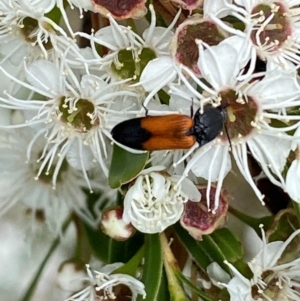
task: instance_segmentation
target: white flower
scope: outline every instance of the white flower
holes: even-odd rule
[[[204,8],[204,16],[197,15],[197,14],[187,19],[176,28],[175,34],[170,37],[170,49],[166,54],[158,56],[147,64],[141,76],[139,84],[142,84],[143,88],[149,93],[143,102],[146,107],[158,91],[174,81],[179,72],[182,76],[183,72],[181,68],[182,65],[188,66],[192,70],[199,75],[199,70],[196,64],[198,59],[198,47],[196,43],[198,38],[199,39],[210,41],[213,45],[217,44],[228,36],[228,32],[224,31],[219,27],[210,19],[210,15],[217,12],[222,11],[222,16],[226,15],[224,8],[226,8],[225,4],[221,1],[206,1]],[[179,11],[173,21],[169,28],[172,28],[175,24],[180,16],[181,11]],[[193,3],[188,4],[193,5]]]
[[[135,228],[144,233],[154,233],[161,232],[166,228],[179,220],[184,210],[184,205],[188,200],[195,201],[200,201],[201,196],[195,185],[188,179],[184,179],[182,184],[178,185],[179,176],[169,176],[160,171],[165,167],[154,166],[141,172],[133,184],[127,192],[124,201],[124,207],[123,220],[127,223],[131,222]]]
[[[35,218],[38,212],[42,212],[47,226],[55,233],[59,232],[63,223],[70,213],[74,212],[91,225],[93,226],[94,220],[86,205],[86,197],[82,189],[86,187],[86,183],[81,173],[75,170],[63,159],[60,169],[57,173],[55,166],[59,160],[53,160],[51,168],[46,167],[40,159],[44,146],[44,138],[40,137],[35,144],[35,148],[31,150],[31,155],[29,161],[26,157],[26,148],[36,133],[31,129],[14,129],[9,132],[6,137],[7,143],[0,148],[0,162],[1,170],[0,185],[1,189],[0,198],[0,214],[2,215],[12,207],[22,202],[32,213],[32,217]],[[43,166],[40,177],[37,180],[36,173]],[[56,177],[56,186],[53,190],[52,177]]]
[[[236,0],[233,4],[227,3],[227,7],[233,16],[245,23],[245,29],[243,32],[232,28],[219,20],[213,16],[212,17],[218,24],[226,30],[244,39],[245,43],[245,52],[249,53],[254,62],[257,54],[263,60],[271,61],[279,65],[281,68],[290,69],[290,64],[286,63],[289,61],[297,65],[300,63],[299,55],[298,55],[300,31],[299,30],[299,15],[300,13],[298,8],[300,1],[296,0]],[[253,63],[250,68],[252,73],[255,64]]]
[[[64,36],[65,34],[61,27],[46,16],[55,6],[55,0],[51,0],[47,1],[43,0],[22,0],[18,1],[2,0],[0,3],[0,9],[1,13],[0,18],[0,52],[3,56],[1,63],[9,58],[16,66],[19,66],[24,57],[35,58],[42,54],[47,57],[48,48],[50,50],[55,42],[56,31]]]
[[[151,91],[144,103],[148,103],[147,99],[151,99],[160,89],[175,78],[176,74],[175,70],[170,70],[169,53],[168,47],[172,34],[172,30],[180,15],[180,10],[168,28],[160,27],[156,27],[156,15],[153,7],[150,3],[149,8],[151,15],[151,21],[149,27],[143,32],[142,37],[135,33],[131,28],[120,25],[109,14],[110,26],[99,29],[95,34],[89,35],[79,32],[77,34],[91,40],[91,45],[95,58],[89,62],[94,69],[96,65],[110,74],[112,78],[119,79],[132,79],[133,82],[139,82],[130,87],[137,87],[142,85],[145,91]],[[109,53],[103,56],[99,56],[96,46],[101,45],[109,49]],[[158,58],[162,58],[162,61],[158,61],[159,66],[155,63]],[[159,77],[157,72],[159,69]],[[141,97],[144,98],[144,93]],[[167,76],[168,80],[164,77]]]
[[[68,65],[61,62],[61,66],[57,66],[53,63],[41,60],[36,61],[27,68],[25,64],[26,76],[31,85],[20,83],[31,90],[44,96],[47,100],[35,100],[17,99],[7,94],[8,100],[1,97],[2,105],[14,109],[28,111],[30,115],[25,123],[10,127],[38,126],[38,131],[28,146],[28,156],[34,147],[35,141],[39,136],[46,136],[47,140],[41,157],[43,163],[37,173],[38,177],[44,168],[50,169],[55,156],[59,157],[53,179],[53,186],[56,186],[56,177],[64,158],[70,159],[70,163],[77,169],[81,169],[88,184],[89,182],[86,170],[96,166],[95,162],[99,163],[105,175],[108,176],[107,158],[110,147],[107,137],[111,138],[109,130],[113,125],[109,119],[109,114],[116,116],[121,115],[121,112],[110,110],[110,106],[116,101],[120,101],[128,99],[135,99],[135,93],[127,91],[117,91],[119,83],[109,84],[102,78],[87,74],[78,79]],[[70,151],[78,152],[78,160],[72,160],[77,155],[68,155]],[[12,80],[17,80],[6,73]]]
[[[267,243],[263,232],[263,248],[248,265],[253,274],[252,278],[248,279],[244,276],[232,265],[227,263],[235,276],[226,284],[224,283],[219,283],[226,287],[230,294],[230,301],[253,301],[257,300],[280,301],[300,301],[300,294],[298,290],[300,283],[299,271],[300,267],[300,262],[299,258],[291,259],[288,255],[283,262],[282,260],[282,256],[289,246],[291,242],[300,232],[300,230],[296,230],[285,242],[277,241]]]
[[[21,110],[30,111],[31,116],[25,124],[16,125],[16,127],[35,125],[39,125],[39,130],[29,146],[28,154],[33,146],[35,139],[39,136],[46,135],[47,141],[43,155],[44,163],[38,173],[38,176],[47,163],[49,169],[51,166],[51,162],[56,155],[61,156],[56,167],[58,171],[63,160],[72,148],[79,152],[79,161],[75,167],[82,170],[87,180],[86,170],[96,165],[93,163],[98,162],[106,176],[108,172],[106,164],[108,150],[107,147],[108,142],[106,138],[111,136],[109,130],[113,125],[109,118],[110,114],[116,117],[120,112],[109,110],[114,101],[124,101],[128,99],[135,99],[135,94],[127,91],[118,91],[118,83],[113,84],[109,84],[101,78],[92,75],[84,74],[79,82],[72,70],[66,65],[59,66],[47,61],[36,61],[27,68],[25,67],[27,78],[31,85],[25,83],[21,83],[32,91],[40,94],[47,98],[47,101],[17,99],[7,95],[10,100],[1,99],[4,104],[8,107]],[[66,68],[62,73],[58,68]],[[55,186],[55,177],[53,177],[53,185]],[[92,156],[94,162],[89,161]],[[76,159],[69,162],[76,163]]]
[[[82,32],[78,32],[75,34],[87,39],[91,41],[91,47],[95,58],[90,60],[89,63],[94,66],[98,66],[102,69],[106,67],[106,70],[110,72],[112,76],[116,75],[114,71],[118,72],[123,66],[123,62],[119,61],[120,52],[122,51],[132,57],[132,63],[138,61],[139,51],[141,48],[140,38],[130,27],[126,27],[117,23],[111,15],[109,15],[108,18],[110,22],[110,26],[105,27],[90,35]],[[109,50],[109,53],[103,56],[100,56],[97,49],[97,45],[101,45],[105,47]],[[119,77],[122,77],[122,73]]]
[[[118,298],[121,300],[123,299],[135,301],[138,295],[142,295],[144,299],[146,296],[146,294],[143,283],[138,280],[130,275],[122,274],[115,274],[105,273],[103,269],[109,266],[105,266],[102,270],[104,272],[97,271],[92,271],[87,264],[87,270],[88,278],[86,279],[89,283],[89,286],[88,286],[82,290],[66,300],[67,301],[80,301],[85,300],[94,301],[110,299],[110,300]],[[126,287],[131,291],[131,295],[132,296],[128,295],[128,290],[122,290],[122,286]]]
[[[28,64],[38,59],[46,59],[55,61],[58,57],[73,54],[73,58],[67,58],[71,63],[83,56],[79,53],[79,49],[75,42],[67,37],[63,29],[46,16],[55,8],[55,0],[36,0],[38,1],[28,0],[14,1],[4,0],[0,2],[0,65],[6,72],[22,81],[26,80],[23,65],[24,60]],[[3,96],[4,91],[15,96],[20,94],[20,92],[24,93],[25,88],[17,82],[13,82],[0,71],[2,79],[0,83],[0,95]]]
[[[189,88],[189,94],[183,98],[188,99],[191,94],[194,101],[197,97],[200,102],[200,111],[207,102],[215,106],[226,104],[228,117],[225,124],[229,137],[224,133],[212,142],[193,152],[197,148],[197,144],[177,162],[181,162],[192,154],[192,157],[187,164],[184,174],[185,177],[190,170],[198,177],[202,177],[211,182],[218,181],[216,200],[218,200],[223,180],[231,168],[231,160],[229,154],[230,147],[234,158],[241,172],[262,202],[263,197],[253,181],[249,170],[247,158],[248,148],[261,166],[264,172],[273,183],[284,188],[285,182],[281,174],[291,147],[292,137],[288,136],[285,132],[298,126],[297,123],[289,127],[275,128],[270,125],[270,119],[287,121],[294,120],[299,120],[299,116],[287,116],[286,110],[299,104],[300,89],[295,76],[281,70],[268,74],[261,81],[250,84],[246,81],[241,83],[238,78],[239,68],[238,51],[225,40],[217,46],[210,47],[199,42],[200,55],[198,64],[203,76],[210,86],[206,85],[200,80],[187,68],[184,69],[205,93],[201,94],[182,76],[183,83]],[[172,88],[175,93],[181,96],[186,93],[175,84]],[[182,99],[182,107],[187,107],[186,102]],[[214,210],[219,206],[216,201]]]

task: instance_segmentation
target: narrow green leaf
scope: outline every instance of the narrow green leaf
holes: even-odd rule
[[[129,182],[136,177],[136,176],[145,166],[149,156],[148,152],[137,154],[131,153],[127,151],[115,144],[114,144],[111,164],[109,172],[109,179],[108,177],[110,187],[114,189],[119,187],[124,184]]]
[[[242,244],[236,236],[227,228],[224,228],[216,230],[210,236],[214,241],[223,254],[227,261],[233,264],[240,272],[242,274],[247,278],[251,278],[252,274],[250,269],[248,265],[243,261],[243,254],[244,252]],[[219,263],[223,268],[223,266]]]
[[[242,274],[242,275],[248,279],[251,279],[253,277],[253,273],[249,267],[249,265],[245,262],[243,260],[239,260],[234,263],[235,268]]]
[[[197,265],[206,273],[207,266],[213,262],[217,262],[227,273],[231,274],[230,270],[226,264],[224,264],[224,259],[232,263],[241,259],[243,252],[241,244],[235,236],[229,230],[225,228],[216,230],[213,234],[209,235],[204,235],[202,241],[198,241],[191,237],[186,230],[185,230],[177,223],[174,227],[179,238],[186,248],[190,254]]]
[[[156,300],[170,300],[170,294],[168,288],[168,282],[165,270],[163,267],[163,272],[162,274],[161,281],[159,289]]]
[[[159,291],[162,275],[162,268],[163,264],[162,251],[160,240],[158,234],[146,234],[145,237],[145,261],[142,278],[142,282],[144,283],[147,295],[145,299],[141,296],[138,297],[137,301],[152,301],[157,300],[157,296]]]
[[[125,274],[130,275],[133,277],[135,277],[137,268],[141,265],[142,259],[144,258],[145,246],[143,245],[133,257],[126,263],[112,272],[112,274]]]
[[[229,267],[223,262],[227,259],[218,245],[213,239],[210,235],[205,235],[201,238],[203,238],[203,240],[198,242],[198,245],[203,247],[204,250],[208,251],[207,255],[209,255],[211,262],[217,262],[227,273],[231,274]]]
[[[190,235],[186,230],[181,227],[179,223],[178,223],[173,226],[175,230],[177,235],[180,240],[192,257],[193,259],[200,268],[205,272],[208,265],[212,262],[210,258],[207,253],[207,250],[203,249],[203,245],[198,245],[198,242],[193,238]]]
[[[222,251],[222,252],[226,258],[226,260],[232,263],[242,259],[243,253],[243,248],[241,243],[235,235],[227,228],[224,228],[216,230],[210,236]]]

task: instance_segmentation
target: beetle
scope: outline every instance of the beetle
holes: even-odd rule
[[[217,107],[205,107],[203,113],[198,109],[193,117],[186,115],[174,114],[159,116],[148,116],[126,120],[116,125],[111,132],[113,139],[119,143],[133,149],[140,150],[146,150],[150,151],[157,150],[182,149],[190,149],[197,141],[200,147],[205,145],[216,138],[221,132],[227,117],[226,105],[221,105]]]

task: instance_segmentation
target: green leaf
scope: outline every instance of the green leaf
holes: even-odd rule
[[[156,300],[170,300],[170,293],[168,289],[168,282],[165,269],[163,267],[163,272],[162,274],[161,281],[159,289]]]
[[[210,258],[211,257],[207,255],[207,251],[200,245],[198,245],[198,242],[193,238],[190,235],[186,230],[181,227],[179,223],[178,223],[173,226],[179,239],[186,248],[188,252],[189,252],[193,259],[200,268],[205,272],[208,265],[212,262]]]
[[[162,254],[162,249],[160,241],[158,234],[146,234],[145,237],[145,262],[143,270],[142,281],[144,283],[147,295],[145,299],[141,296],[136,299],[139,301],[152,301],[157,300],[157,297],[159,290],[161,282],[163,261]]]
[[[144,258],[145,246],[143,245],[133,257],[126,263],[112,272],[112,274],[125,274],[130,275],[133,277],[135,277],[137,268],[141,265],[142,259]]]
[[[140,154],[135,154],[127,151],[115,144],[114,144],[111,164],[109,172],[109,179],[108,177],[110,187],[114,189],[119,187],[124,184],[129,182],[137,176],[137,175],[145,166],[149,156],[149,153],[147,152]]]
[[[235,235],[227,228],[218,229],[209,235],[203,235],[203,241],[198,241],[191,237],[187,231],[185,230],[177,223],[174,227],[179,238],[186,248],[190,254],[197,265],[206,273],[207,266],[213,262],[217,262],[227,273],[231,274],[231,272],[227,265],[224,263],[225,259],[233,264],[238,261],[242,260],[243,250],[242,245]]]
[[[222,252],[226,258],[226,260],[232,263],[242,259],[243,253],[243,248],[241,243],[235,235],[227,228],[224,228],[216,230],[210,236],[222,251]]]
[[[232,263],[245,277],[251,278],[252,274],[250,269],[248,265],[243,261],[243,254],[244,252],[242,244],[236,236],[227,228],[223,228],[215,231],[210,235],[209,235],[217,245],[228,262]],[[229,268],[223,264],[223,257],[219,256],[220,263],[217,261],[222,268],[228,272],[224,267]]]
[[[201,245],[203,248],[207,253],[207,254],[210,258],[211,262],[217,262],[221,267],[221,268],[229,274],[231,274],[231,270],[229,268],[224,262],[226,259],[226,258],[221,249],[218,245],[213,239],[210,235],[205,235],[201,238],[203,238],[203,240],[198,242],[199,247]]]

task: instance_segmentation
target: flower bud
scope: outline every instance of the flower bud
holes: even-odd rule
[[[123,207],[118,207],[116,208],[111,208],[104,211],[102,215],[101,226],[102,231],[107,235],[116,240],[120,241],[124,241],[131,237],[135,232],[136,230],[132,225],[131,223],[126,224],[122,218],[123,212]]]
[[[93,4],[95,10],[105,16],[108,14],[112,15],[114,19],[118,20],[122,20],[130,18],[138,18],[142,17],[146,14],[147,10],[145,6],[146,0],[138,0],[116,1],[110,1],[96,0],[92,0],[92,6]],[[123,3],[120,5],[119,1]]]
[[[199,15],[195,15],[182,23],[178,27],[172,40],[170,46],[173,58],[178,64],[182,64],[192,70],[196,75],[201,76],[200,71],[198,65],[199,53],[197,41],[198,40],[204,41],[207,45],[213,46],[218,44],[230,35],[217,25],[217,24],[210,20],[205,19]]]
[[[227,220],[228,200],[228,196],[227,192],[223,189],[221,191],[218,208],[212,212],[209,208],[213,208],[215,200],[216,187],[212,186],[209,193],[209,202],[207,202],[207,187],[198,188],[202,196],[201,202],[193,202],[189,201],[185,204],[185,208],[180,220],[182,227],[186,229],[192,237],[198,240],[202,240],[202,235],[206,235],[212,233],[216,229],[220,228],[224,226]],[[209,207],[206,205],[209,204]]]

